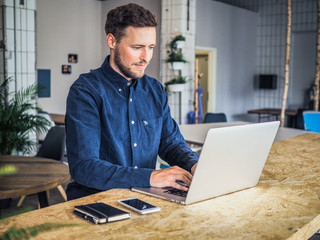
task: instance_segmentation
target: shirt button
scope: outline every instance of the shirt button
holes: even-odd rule
[[[132,126],[135,122],[133,121],[131,121]]]
[[[137,147],[137,143],[132,144],[135,146],[133,147]]]
[[[138,169],[138,166],[134,166],[134,169]]]
[[[120,92],[123,90],[121,88],[117,90]]]
[[[128,82],[127,85],[128,86],[130,86],[132,84]]]
[[[132,98],[130,98],[130,102],[132,102]]]

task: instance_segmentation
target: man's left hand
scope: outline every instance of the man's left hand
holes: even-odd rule
[[[195,170],[197,166],[197,163],[193,165],[191,169],[191,174],[194,175]]]

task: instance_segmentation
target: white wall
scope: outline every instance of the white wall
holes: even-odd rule
[[[45,111],[65,114],[67,94],[72,83],[78,78],[81,73],[87,72],[95,68],[100,67],[104,58],[101,43],[103,36],[104,38],[103,23],[101,13],[101,2],[90,0],[37,0],[36,35],[37,69],[51,69],[51,98],[38,98],[38,105]],[[61,67],[64,63],[72,65],[72,74],[61,74]],[[78,54],[78,63],[70,64],[67,59],[69,53],[73,53]]]
[[[196,46],[217,48],[216,97],[216,112],[225,112],[229,121],[250,120],[250,116],[246,114],[247,110],[253,108],[253,79],[256,67],[256,30],[257,14],[253,12],[210,0],[201,0],[197,2],[196,27]]]

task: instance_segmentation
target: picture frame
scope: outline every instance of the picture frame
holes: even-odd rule
[[[78,61],[78,54],[68,54],[68,63],[77,63]]]
[[[65,74],[71,74],[72,70],[71,65],[62,65],[62,73]]]

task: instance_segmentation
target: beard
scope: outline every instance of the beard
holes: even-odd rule
[[[121,60],[119,50],[117,46],[115,49],[115,53],[114,62],[115,64],[123,75],[128,78],[135,79],[137,79],[143,77],[144,73],[144,70],[138,71],[135,72],[130,69],[132,68],[127,67],[123,64]],[[148,64],[146,61],[142,60],[142,61],[135,63],[131,64],[133,65],[138,64],[143,64],[147,65]]]

